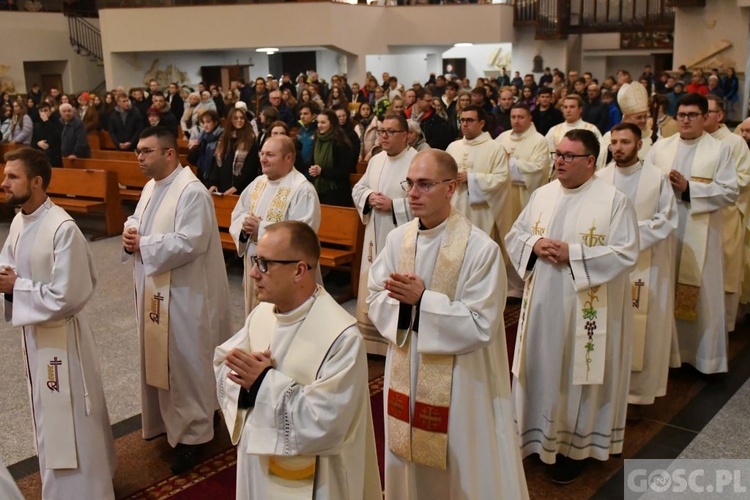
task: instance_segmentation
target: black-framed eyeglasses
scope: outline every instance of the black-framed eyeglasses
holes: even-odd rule
[[[382,136],[387,138],[392,136],[395,134],[399,133],[406,132],[405,130],[397,130],[381,129],[377,129],[377,133]]]
[[[480,120],[473,118],[459,118],[459,122],[463,124],[469,124],[469,125],[475,122],[477,122]]]
[[[698,117],[703,115],[702,113],[694,112],[685,113],[683,112],[678,112],[676,115],[676,119],[679,121],[683,121],[686,117],[689,121],[693,121],[697,119]]]
[[[157,147],[159,148],[141,148],[143,149],[136,148],[132,151],[134,152],[136,156],[140,156],[141,154],[146,155],[148,155],[158,150],[167,150],[172,148]]]
[[[594,155],[585,154],[575,155],[577,154],[565,153],[551,152],[550,155],[554,163],[560,158],[562,158],[563,162],[568,164],[572,163],[575,158],[579,158],[588,157]]]
[[[447,182],[449,182],[454,179],[445,179],[440,181],[430,182],[421,180],[414,182],[409,179],[400,182],[402,189],[407,193],[411,191],[413,187],[416,187],[417,191],[421,193],[425,193],[430,191],[434,186]]]
[[[267,259],[260,257],[255,256],[251,256],[250,258],[253,265],[257,265],[260,272],[264,274],[268,272],[268,263],[285,264],[295,264],[301,262],[301,260],[281,260]],[[309,264],[305,263],[309,271],[313,268]]]

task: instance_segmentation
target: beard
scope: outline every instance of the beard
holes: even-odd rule
[[[30,199],[31,195],[31,191],[30,190],[25,193],[21,195],[14,195],[6,192],[6,203],[11,206],[16,207],[20,206]]]

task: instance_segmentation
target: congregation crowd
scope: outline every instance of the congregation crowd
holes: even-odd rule
[[[322,82],[317,74],[233,80],[228,91],[202,82],[196,90],[149,82],[148,88],[68,95],[33,85],[25,98],[3,95],[3,142],[30,145],[6,153],[4,190],[7,204],[20,207],[0,256],[0,292],[5,294],[6,318],[23,328],[44,498],[113,498],[114,451],[93,336],[80,312],[97,283],[87,245],[71,218],[45,196],[50,177],[65,157],[90,157],[88,135],[104,129],[117,150],[133,151],[144,174],[151,178],[123,231],[122,262],[133,262],[137,328],[140,337],[143,438],[165,435],[175,451],[171,470],[182,474],[201,462],[201,446],[214,438],[214,418],[223,418],[238,453],[236,498],[529,498],[522,459],[537,454],[557,484],[574,482],[589,458],[603,461],[622,453],[628,419],[666,393],[669,368],[688,363],[707,376],[728,371],[728,338],[750,300],[750,239],[747,234],[750,205],[750,118],[732,132],[725,124],[739,99],[734,69],[653,74],[648,66],[636,80],[625,69],[598,82],[592,74],[545,69],[541,78],[505,73],[471,83],[451,73],[405,87],[389,73],[350,84],[342,74]],[[356,318],[345,312],[323,289],[319,263],[321,204],[355,207],[365,227]],[[228,331],[229,288],[211,195],[239,195],[229,231],[244,265],[245,326],[237,333]],[[379,481],[367,379],[367,354],[387,356],[384,389],[385,445],[384,488]],[[503,314],[506,304],[521,304],[514,356],[508,359]],[[178,142],[186,141],[193,171],[179,163]],[[351,181],[359,163],[367,163],[365,173]],[[66,400],[48,387],[65,387]]]

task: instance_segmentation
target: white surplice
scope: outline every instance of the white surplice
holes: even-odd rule
[[[386,238],[392,229],[405,223],[412,219],[408,198],[400,183],[406,179],[411,161],[418,152],[409,146],[393,158],[384,151],[374,156],[369,162],[366,172],[353,188],[352,193],[353,200],[365,228],[357,303],[357,314],[358,326],[365,340],[368,354],[386,355],[387,341],[378,333],[367,315],[367,284],[370,267],[384,247]],[[379,192],[393,199],[393,207],[391,211],[385,212],[372,209],[368,203],[368,197],[374,192]]]
[[[513,381],[515,409],[523,457],[537,453],[546,464],[554,463],[558,453],[577,460],[591,457],[602,460],[622,451],[631,363],[631,306],[629,273],[636,262],[639,251],[637,217],[627,197],[619,191],[615,193],[606,245],[586,247],[584,259],[577,224],[580,213],[592,209],[584,203],[588,189],[599,189],[600,179],[592,178],[576,189],[565,189],[556,181],[538,188],[506,238],[510,258],[526,281],[535,273],[536,286],[528,307],[527,331],[523,337],[525,357],[522,370]],[[602,385],[573,385],[573,355],[576,327],[577,291],[607,283],[606,324],[606,357]],[[531,231],[536,221],[530,219],[535,201],[559,195],[555,191],[563,190],[544,236],[568,242],[570,251],[570,264],[555,264],[536,258],[531,249],[540,238]]]
[[[193,445],[205,443],[213,439],[213,413],[218,407],[214,388],[212,363],[214,349],[231,335],[228,281],[213,203],[207,189],[198,182],[190,183],[181,194],[177,205],[174,233],[152,234],[151,229],[156,209],[163,200],[166,192],[183,167],[178,167],[172,174],[156,183],[148,206],[143,208],[144,198],[140,200],[135,213],[144,213],[140,222],[134,214],[126,222],[125,227],[140,227],[140,251],[130,257],[123,249],[123,263],[133,257],[136,295],[137,326],[140,338],[143,437],[148,439],[166,432],[169,444],[174,447],[179,443]],[[169,390],[159,389],[146,384],[144,348],[144,295],[145,277],[160,274],[171,270],[171,281],[169,311]]]
[[[279,221],[269,221],[266,216],[278,190],[282,185],[289,186],[298,186],[291,193],[283,220],[296,220],[306,223],[317,233],[320,225],[321,215],[320,205],[317,193],[313,185],[305,180],[303,175],[293,168],[287,175],[279,179],[271,181],[264,175],[258,177],[242,192],[238,201],[232,212],[229,232],[233,239],[239,256],[243,258],[245,269],[243,277],[243,283],[246,295],[251,292],[254,282],[249,276],[251,265],[250,257],[255,256],[257,242],[263,235],[267,226]],[[242,240],[242,224],[245,217],[250,214],[252,194],[259,182],[267,183],[254,208],[254,214],[260,218],[257,237],[254,241]],[[319,266],[316,270],[318,283],[322,283]],[[246,305],[251,303],[246,296]],[[250,310],[244,312],[249,315]]]
[[[15,326],[22,326],[35,428],[35,436],[42,482],[42,498],[47,499],[114,499],[112,480],[116,463],[112,434],[103,391],[99,361],[93,334],[84,316],[81,312],[93,293],[96,283],[96,275],[89,247],[79,229],[72,220],[63,222],[54,236],[54,262],[52,268],[52,281],[48,283],[34,282],[31,278],[31,251],[44,218],[53,205],[49,199],[31,215],[17,215],[23,218],[23,228],[15,248],[7,240],[0,255],[0,266],[14,266],[18,275],[13,292],[13,302],[5,301],[5,317]],[[43,431],[47,415],[42,412],[41,391],[46,388],[46,380],[38,380],[39,352],[35,325],[72,317],[67,330],[67,351],[78,469],[47,469],[45,459],[47,452]],[[86,413],[85,393],[88,397],[91,411]]]
[[[492,500],[529,498],[513,420],[503,316],[506,294],[505,271],[498,246],[479,228],[472,227],[456,289],[455,301],[429,289],[441,243],[445,237],[446,221],[436,227],[418,231],[414,272],[424,280],[426,288],[421,300],[418,331],[414,331],[410,344],[411,394],[415,394],[420,354],[454,354],[448,434],[447,469],[441,470],[407,461],[390,451],[386,442],[385,459],[385,497],[389,499],[436,499],[440,498]],[[387,405],[391,374],[391,350],[396,340],[400,304],[383,289],[383,281],[397,269],[406,227],[401,225],[388,235],[385,248],[371,268],[368,282],[370,317],[382,335],[389,340],[389,354],[386,360],[384,403]],[[384,434],[388,436],[388,418]],[[414,398],[409,412],[414,412]]]
[[[7,500],[23,500],[23,497],[11,475],[0,458],[0,498]]]
[[[313,498],[322,500],[329,499],[375,500],[382,498],[374,450],[367,458],[367,432],[372,433],[366,353],[364,343],[355,325],[343,330],[334,341],[317,372],[314,382],[304,386],[278,369],[269,370],[260,385],[252,412],[245,421],[237,452],[237,499],[270,499],[268,491],[269,456],[317,455]],[[296,309],[285,314],[275,313],[276,326],[269,347],[275,367],[287,356],[298,332],[316,299],[314,295]],[[246,325],[226,343],[216,349],[214,368],[217,381],[226,379],[231,370],[225,364],[226,354],[233,348],[247,349],[249,345],[247,326],[253,315],[265,312],[263,308],[255,308],[248,319]]]
[[[674,310],[675,257],[676,241],[674,234],[678,225],[678,218],[674,193],[668,178],[663,172],[658,171],[661,175],[661,184],[658,197],[658,202],[652,213],[650,218],[638,221],[640,252],[650,252],[651,258],[648,279],[648,290],[641,290],[641,293],[648,293],[648,316],[646,322],[646,334],[642,370],[632,371],[628,400],[630,404],[646,405],[653,404],[655,398],[666,395],[672,335],[675,329]],[[639,162],[629,167],[620,168],[611,163],[598,174],[606,179],[611,173],[607,170],[614,169],[613,183],[631,202],[635,207],[642,169],[656,168]]]
[[[743,287],[743,276],[745,257],[745,234],[748,222],[748,212],[750,201],[750,150],[742,137],[731,132],[726,125],[722,124],[711,136],[729,146],[737,174],[737,180],[739,195],[735,204],[722,209],[723,223],[723,242],[725,302],[726,311],[726,331],[734,331],[737,314]]]
[[[602,136],[601,133],[595,125],[579,119],[575,122],[570,123],[564,122],[556,125],[549,130],[545,137],[547,141],[550,152],[554,152],[557,146],[568,131],[575,129],[582,129],[591,131],[600,141]]]
[[[511,185],[507,219],[512,223],[519,215],[528,202],[532,193],[539,187],[547,183],[549,179],[550,161],[549,149],[545,137],[537,132],[533,122],[523,134],[517,134],[511,130],[504,132],[494,140],[502,144],[509,158]],[[524,284],[509,261],[506,266],[509,296],[521,297]]]
[[[679,222],[677,237],[676,261],[680,259],[686,228],[686,220],[692,214],[709,214],[706,255],[701,277],[701,283],[698,299],[696,321],[676,320],[678,347],[672,346],[671,366],[678,366],[682,363],[688,363],[707,374],[727,371],[727,350],[728,342],[725,319],[724,286],[722,239],[723,230],[721,208],[733,205],[738,197],[737,176],[729,147],[714,139],[705,132],[699,139],[683,140],[677,135],[656,141],[644,163],[654,165],[664,171],[677,170],[689,180],[690,201],[686,202],[676,193]],[[717,165],[713,180],[709,183],[690,181],[693,161],[699,141],[709,141],[716,152],[709,157],[716,158]],[[670,147],[670,141],[679,141],[676,154],[671,165],[659,165],[654,162],[660,148]]]

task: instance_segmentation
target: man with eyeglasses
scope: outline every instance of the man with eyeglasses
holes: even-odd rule
[[[447,152],[429,150],[416,154],[403,183],[415,220],[396,228],[388,235],[385,247],[372,266],[368,283],[370,317],[377,329],[389,341],[386,366],[384,398],[386,402],[385,498],[418,498],[525,499],[528,495],[513,419],[503,318],[506,283],[505,271],[498,245],[450,204],[458,186],[458,169],[455,161]]]
[[[599,149],[599,137],[587,130],[574,129],[566,133],[553,154],[558,175],[556,180],[536,190],[505,240],[511,260],[520,276],[526,281],[513,361],[514,400],[522,457],[537,454],[549,467],[552,481],[562,484],[573,482],[582,471],[585,458],[607,460],[611,454],[622,454],[630,369],[632,311],[629,273],[636,262],[639,251],[637,216],[625,194],[595,176],[595,164]]]
[[[258,298],[254,288],[254,282],[249,275],[252,268],[250,260],[256,253],[256,246],[267,226],[285,220],[298,220],[310,225],[317,233],[321,216],[319,199],[314,186],[306,180],[305,176],[294,168],[295,162],[296,150],[293,140],[286,136],[270,136],[263,145],[260,154],[262,172],[241,194],[233,211],[229,231],[236,245],[238,255],[244,259],[245,271],[243,278],[243,283],[245,298],[245,315],[249,314],[258,303]]]
[[[681,362],[690,364],[705,374],[726,372],[728,343],[724,297],[725,288],[724,271],[722,267],[722,208],[734,205],[738,197],[738,179],[730,148],[704,131],[709,108],[706,98],[691,92],[680,98],[676,118],[680,128],[679,134],[656,142],[645,161],[667,173],[675,193],[679,217],[675,311],[679,353],[672,356],[672,366],[679,366]]]
[[[188,167],[180,166],[176,138],[167,128],[150,126],[141,133],[136,152],[141,171],[151,179],[146,185],[134,213],[124,224],[122,262],[133,260],[137,326],[140,338],[143,438],[152,439],[166,433],[168,444],[176,449],[171,465],[173,473],[181,474],[195,466],[200,460],[200,445],[213,439],[213,413],[218,408],[212,376],[213,349],[231,335],[228,281],[213,203],[208,192]]]
[[[706,96],[708,103],[708,113],[705,120],[704,131],[730,148],[732,159],[736,169],[739,194],[736,203],[721,209],[723,220],[723,243],[724,284],[726,312],[726,330],[730,332],[734,331],[742,289],[742,280],[745,258],[745,236],[750,206],[750,150],[740,136],[732,133],[724,123],[725,114],[723,98],[710,94]]]
[[[490,236],[501,247],[505,256],[503,239],[513,222],[508,212],[510,206],[509,197],[511,187],[508,156],[502,144],[494,140],[485,129],[486,113],[480,106],[470,104],[463,109],[460,116],[461,131],[463,138],[451,143],[446,152],[450,154],[458,165],[457,189],[452,199],[453,206],[474,224]]]
[[[411,160],[418,152],[407,144],[407,121],[402,114],[387,114],[378,130],[382,151],[370,159],[366,172],[353,188],[352,195],[355,204],[365,228],[357,305],[357,315],[358,327],[365,341],[368,354],[386,355],[387,342],[374,327],[367,314],[367,284],[370,267],[384,247],[387,235],[395,228],[413,219],[406,194],[399,184],[406,177]]]
[[[315,498],[376,500],[382,498],[369,399],[366,352],[354,319],[316,281],[320,247],[315,233],[307,224],[297,221],[285,221],[269,225],[258,242],[250,274],[261,302],[248,317],[243,328],[228,341],[216,348],[214,359],[217,393],[232,442],[237,445],[237,499]]]
[[[610,147],[614,160],[608,166],[596,173],[599,178],[614,186],[626,195],[635,208],[638,219],[640,250],[636,267],[630,274],[633,321],[632,325],[633,347],[631,362],[631,376],[628,402],[632,411],[631,418],[639,418],[641,406],[653,404],[656,397],[666,396],[672,336],[675,328],[674,310],[674,288],[673,269],[678,218],[675,198],[667,174],[652,165],[644,165],[639,158],[638,150],[641,146],[641,128],[633,123],[624,122],[614,126],[610,134]]]
[[[509,159],[511,185],[508,197],[508,207],[509,211],[506,215],[507,219],[512,222],[516,219],[527,204],[530,196],[537,188],[547,183],[549,179],[549,154],[548,147],[545,137],[537,132],[533,122],[531,112],[526,104],[519,103],[512,106],[510,113],[511,129],[504,132],[495,140],[502,145]],[[508,265],[506,270],[508,275],[508,296],[521,298],[523,290],[523,282],[515,271],[512,265]]]
[[[294,114],[287,104],[282,99],[282,92],[279,90],[272,90],[269,95],[269,99],[270,105],[276,109],[278,113],[278,119],[286,123],[290,128],[295,126],[295,121]]]

